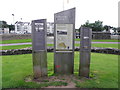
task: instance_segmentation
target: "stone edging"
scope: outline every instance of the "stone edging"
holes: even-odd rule
[[[30,47],[31,48],[18,49],[4,50],[0,50],[0,55],[15,55],[24,54],[28,54],[32,53],[32,48]],[[102,53],[111,54],[120,55],[120,49],[108,48],[104,48],[92,47],[91,50],[91,52]],[[47,47],[47,52],[53,52],[54,51],[53,47]],[[75,51],[79,51],[81,49],[79,47],[75,47]]]

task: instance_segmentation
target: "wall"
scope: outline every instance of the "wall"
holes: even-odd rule
[[[4,34],[2,35],[0,35],[0,36],[2,39],[3,40],[9,40],[22,39],[31,39],[31,34],[6,34],[8,35]]]
[[[111,35],[110,37],[111,33],[107,32],[92,32],[92,39],[111,39]]]
[[[120,35],[111,35],[111,39],[114,39],[118,40],[119,39],[120,41]]]

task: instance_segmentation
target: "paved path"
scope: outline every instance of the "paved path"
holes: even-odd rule
[[[6,44],[0,44],[0,46],[9,46],[20,45],[24,45],[33,44],[30,42],[26,42],[28,43],[18,43]],[[91,43],[102,44],[120,44],[120,42],[93,42]],[[53,44],[53,42],[47,42],[47,44]],[[75,41],[75,43],[79,44],[80,42],[79,41]]]

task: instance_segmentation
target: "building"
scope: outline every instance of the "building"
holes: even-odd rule
[[[6,21],[0,21],[0,34],[9,34],[9,29]]]
[[[29,22],[23,22],[19,21],[18,23],[18,20],[15,24],[15,33],[20,34],[21,34],[31,33],[32,29],[31,31],[31,23]],[[52,22],[47,22],[47,34],[53,34],[54,32],[54,23]]]
[[[0,28],[0,34],[9,34],[9,28]]]
[[[22,34],[31,33],[31,26],[30,22],[20,22],[22,21],[18,22],[18,20],[15,24],[15,33],[20,34]]]
[[[54,32],[54,23],[52,22],[47,22],[47,34],[53,34]]]

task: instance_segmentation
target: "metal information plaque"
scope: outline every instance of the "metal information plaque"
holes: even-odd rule
[[[55,30],[54,33],[55,31],[54,38],[54,73],[61,74],[69,74],[67,73],[71,74],[73,73],[74,65],[74,40],[75,24],[75,8],[74,8],[60,12],[54,14],[54,26]]]
[[[43,20],[36,20],[32,21],[32,34],[33,38],[32,36],[33,41],[32,46],[33,46],[33,50],[45,50],[46,49],[45,45],[46,47],[46,29],[45,31],[46,27],[46,20],[42,19]]]
[[[92,30],[89,28],[85,27],[81,27],[80,34],[81,39],[80,37],[81,41],[80,42],[80,60],[79,71],[79,75],[83,77],[89,77],[90,67],[90,63],[91,49],[91,44],[92,34]]]
[[[32,48],[33,62],[33,67],[34,77],[36,78],[40,78],[42,76],[47,76],[47,55],[46,42],[46,38],[47,34],[46,33],[47,31],[46,26],[47,28],[46,19],[41,19],[39,20],[33,20],[32,23]]]
[[[73,48],[73,24],[56,24],[56,49],[59,50],[72,50]]]

